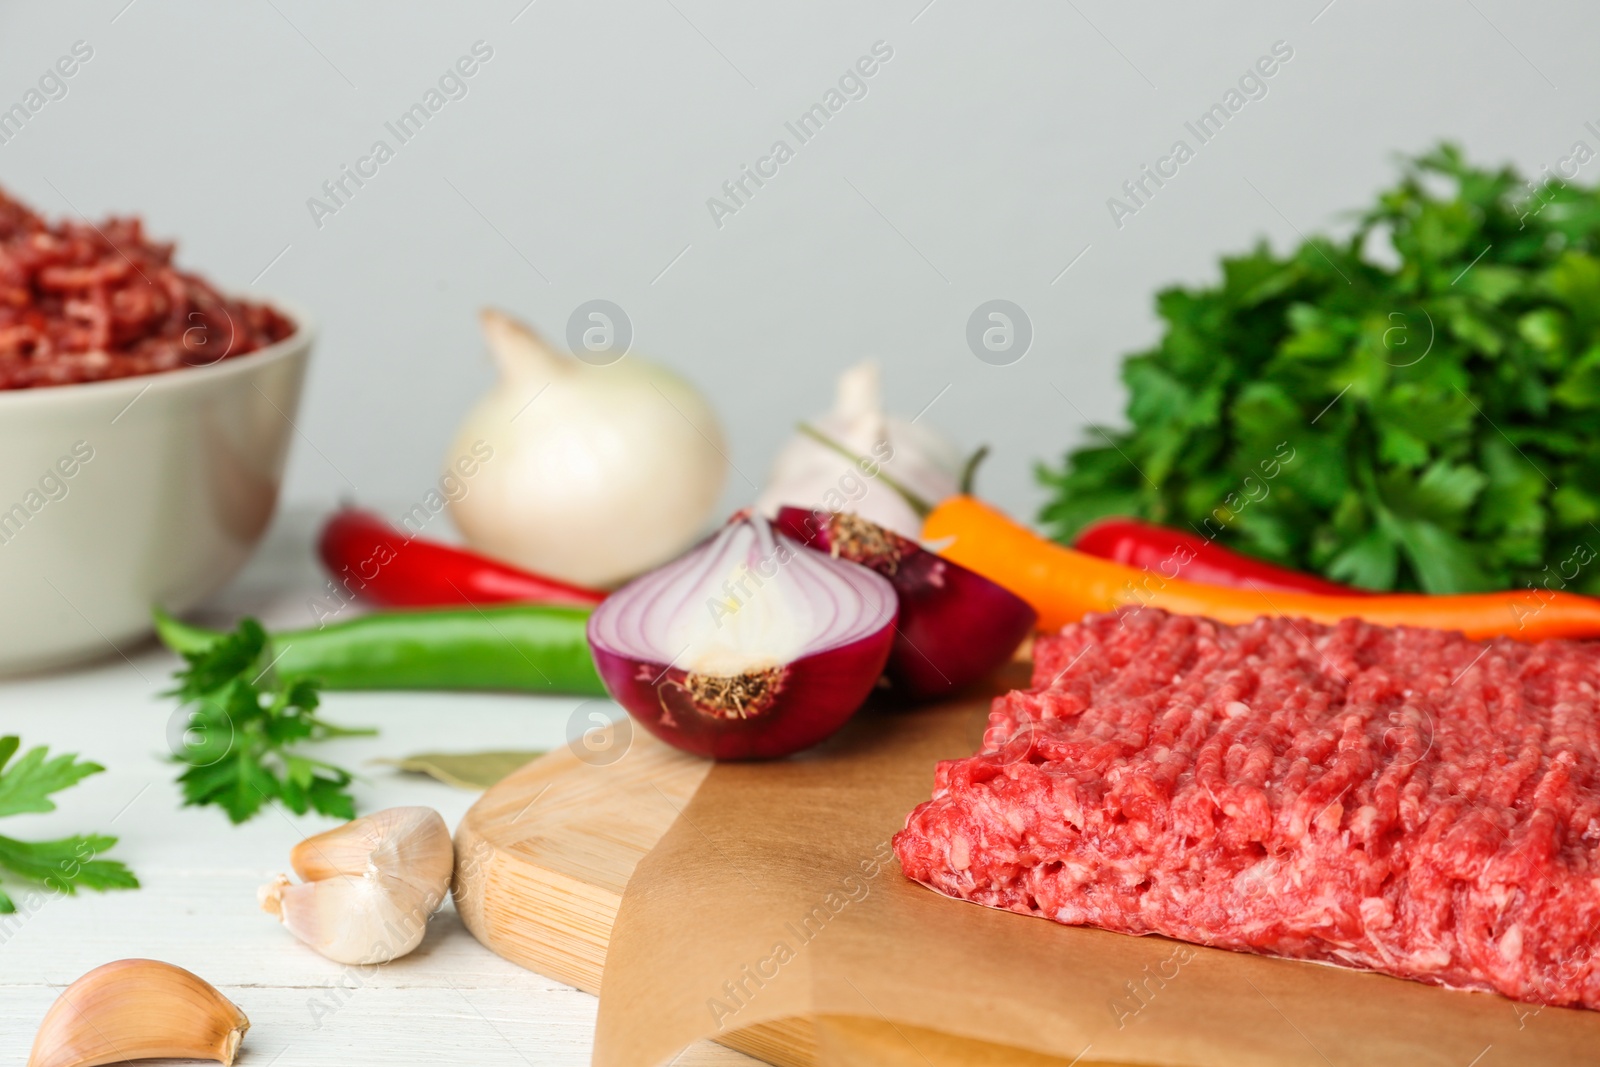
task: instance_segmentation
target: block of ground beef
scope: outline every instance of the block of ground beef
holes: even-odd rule
[[[1265,618],[1241,627],[1136,609],[1089,618],[1037,643],[1033,688],[995,699],[981,753],[938,764],[933,798],[913,811],[893,844],[906,875],[946,895],[1049,919],[1271,955],[1329,962],[1540,1003],[1600,1008],[1600,783],[1599,646],[1576,642],[1475,641],[1444,631]]]

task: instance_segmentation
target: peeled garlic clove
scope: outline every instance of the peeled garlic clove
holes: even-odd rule
[[[63,992],[46,1014],[35,1039],[27,1067],[87,1067],[147,1059],[204,1059],[231,1065],[250,1024],[244,1013],[211,985],[185,969],[163,962],[144,959],[127,959],[106,964],[83,975]]]
[[[409,953],[421,943],[428,919],[439,906],[448,890],[454,866],[453,846],[447,825],[438,813],[426,807],[405,807],[380,811],[301,842],[291,853],[291,864],[304,881],[296,885],[283,875],[258,892],[263,910],[275,915],[298,938],[335,962],[358,964],[383,963]]]

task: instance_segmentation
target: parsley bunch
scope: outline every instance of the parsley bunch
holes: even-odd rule
[[[1262,244],[1249,254],[1223,259],[1220,283],[1210,287],[1164,289],[1155,302],[1166,329],[1156,348],[1128,357],[1121,373],[1129,393],[1127,430],[1096,429],[1093,441],[1037,474],[1053,495],[1040,516],[1061,541],[1103,515],[1130,515],[1201,533],[1245,553],[1371,589],[1449,593],[1528,587],[1600,592],[1600,424],[1600,189],[1523,181],[1513,171],[1476,169],[1448,144],[1405,164],[1401,182],[1378,197],[1347,240],[1313,239],[1281,257]]]
[[[317,717],[318,685],[310,679],[277,677],[265,655],[269,639],[258,621],[246,617],[235,632],[220,637],[201,650],[183,652],[188,666],[174,675],[180,686],[166,695],[176,696],[191,710],[181,747],[173,759],[189,767],[178,777],[187,805],[219,805],[236,825],[256,815],[267,802],[276,799],[298,815],[311,810],[346,819],[355,818],[354,800],[346,790],[354,776],[347,770],[300,754],[295,746],[336,737],[370,735],[377,731],[340,728]]]
[[[0,835],[0,868],[28,882],[40,883],[53,892],[72,894],[80,887],[97,890],[139,887],[137,879],[121,862],[98,858],[116,843],[117,838],[99,834],[84,834],[46,842],[26,842]],[[46,746],[32,748],[14,763],[9,762],[21,747],[18,736],[0,737],[0,816],[55,811],[56,805],[49,797],[104,769],[93,762],[79,762],[73,753],[50,758]],[[17,909],[9,896],[0,888],[0,914],[11,914]]]

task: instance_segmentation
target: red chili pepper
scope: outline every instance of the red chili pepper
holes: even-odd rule
[[[555,580],[501,563],[472,551],[410,536],[393,528],[376,514],[346,507],[329,518],[318,542],[319,555],[336,582],[378,604],[393,607],[439,607],[448,605],[523,602],[592,606],[604,599],[607,593]]]
[[[1217,586],[1338,595],[1372,595],[1372,591],[1347,586],[1236,553],[1200,536],[1127,518],[1109,518],[1081,530],[1073,546],[1084,553],[1173,578]]]

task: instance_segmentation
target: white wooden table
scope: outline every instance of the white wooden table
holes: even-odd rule
[[[20,884],[0,876],[19,904],[19,914],[0,919],[0,1063],[24,1063],[38,1023],[61,989],[81,974],[112,959],[140,956],[175,962],[211,981],[244,1010],[252,1022],[240,1064],[285,1067],[382,1064],[580,1065],[589,1063],[596,999],[496,957],[472,939],[449,906],[433,919],[422,947],[402,960],[362,973],[327,960],[298,942],[256,906],[256,887],[287,868],[287,852],[301,837],[337,823],[317,816],[295,817],[275,808],[236,828],[215,808],[182,808],[165,737],[174,702],[157,694],[169,685],[176,658],[152,644],[123,650],[86,669],[0,683],[0,734],[20,733],[24,749],[41,743],[103,764],[108,770],[58,795],[58,812],[6,818],[0,833],[30,840],[95,830],[121,838],[110,855],[127,863],[143,883],[140,890],[47,899],[31,908]],[[354,791],[361,812],[402,804],[432,805],[454,826],[476,795],[366,762],[431,750],[542,749],[564,744],[573,699],[441,694],[335,694],[328,695],[323,709],[332,722],[380,727],[380,736],[328,742],[319,754],[364,774]],[[307,601],[322,581],[310,553],[312,515],[284,514],[250,568],[209,607],[230,616],[248,610],[270,625],[299,626],[308,622]],[[741,1055],[708,1043],[688,1050],[676,1062],[682,1067],[756,1063]]]

